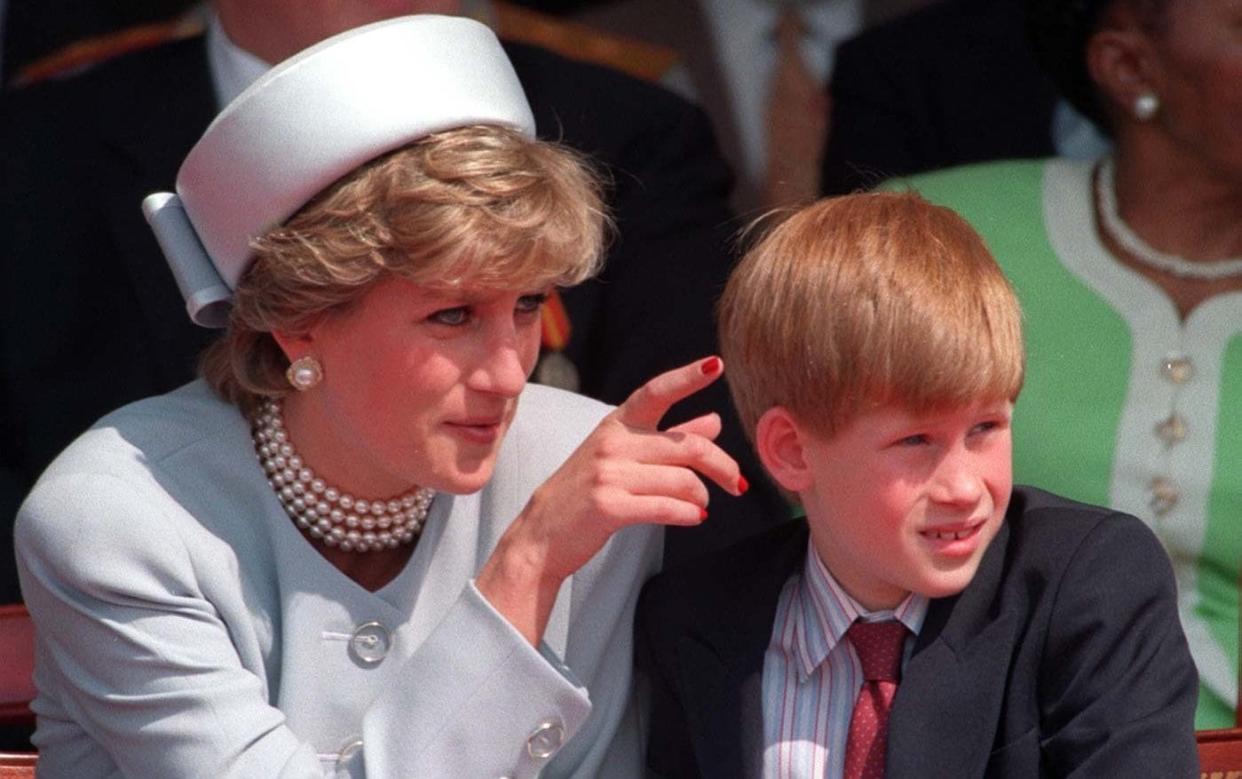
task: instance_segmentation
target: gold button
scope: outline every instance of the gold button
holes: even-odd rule
[[[1175,506],[1180,498],[1180,490],[1174,481],[1165,476],[1155,476],[1150,483],[1150,490],[1149,505],[1157,516],[1163,516]]]
[[[1155,425],[1155,433],[1164,443],[1168,447],[1172,447],[1187,438],[1188,430],[1185,420],[1179,415],[1175,413]]]
[[[1170,356],[1165,359],[1161,367],[1162,375],[1172,383],[1180,385],[1190,380],[1194,374],[1194,367],[1192,361],[1186,356]]]

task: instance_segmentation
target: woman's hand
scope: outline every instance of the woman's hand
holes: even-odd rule
[[[720,417],[711,413],[661,432],[657,425],[672,405],[716,381],[723,373],[723,363],[715,356],[657,376],[635,392],[603,420],[570,457],[535,493],[506,533],[476,579],[476,586],[491,604],[535,644],[540,639],[561,583],[594,556],[617,529],[640,523],[695,525],[707,518],[708,493],[699,473],[737,496],[747,489],[736,462],[713,442],[720,431]]]

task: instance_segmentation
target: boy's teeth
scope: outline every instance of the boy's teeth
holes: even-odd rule
[[[965,537],[969,534],[969,530],[962,530],[957,532],[939,531],[931,531],[930,535],[937,540],[949,541],[947,540],[959,540]]]

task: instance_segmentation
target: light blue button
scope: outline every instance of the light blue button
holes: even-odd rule
[[[366,666],[373,667],[379,665],[390,651],[392,643],[392,636],[388,629],[379,622],[371,621],[358,626],[353,633],[349,642],[350,653],[358,662]]]
[[[561,747],[565,738],[565,731],[560,723],[553,720],[542,722],[528,739],[527,746],[528,753],[532,758],[544,760],[552,757]]]

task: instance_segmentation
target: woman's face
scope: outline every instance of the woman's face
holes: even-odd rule
[[[1180,147],[1201,158],[1208,168],[1226,175],[1234,181],[1242,182],[1242,0],[1168,0],[1165,23],[1153,40],[1156,57],[1155,90],[1161,101],[1161,109],[1156,119]]]
[[[293,340],[321,362],[323,382],[308,391],[292,395],[286,402],[286,420],[293,442],[309,466],[340,489],[365,497],[384,497],[409,490],[415,485],[461,494],[479,490],[491,476],[497,452],[515,412],[519,395],[539,355],[542,290],[499,291],[465,287],[453,289],[433,288],[391,276],[379,282],[348,310],[324,318],[305,336]]]

